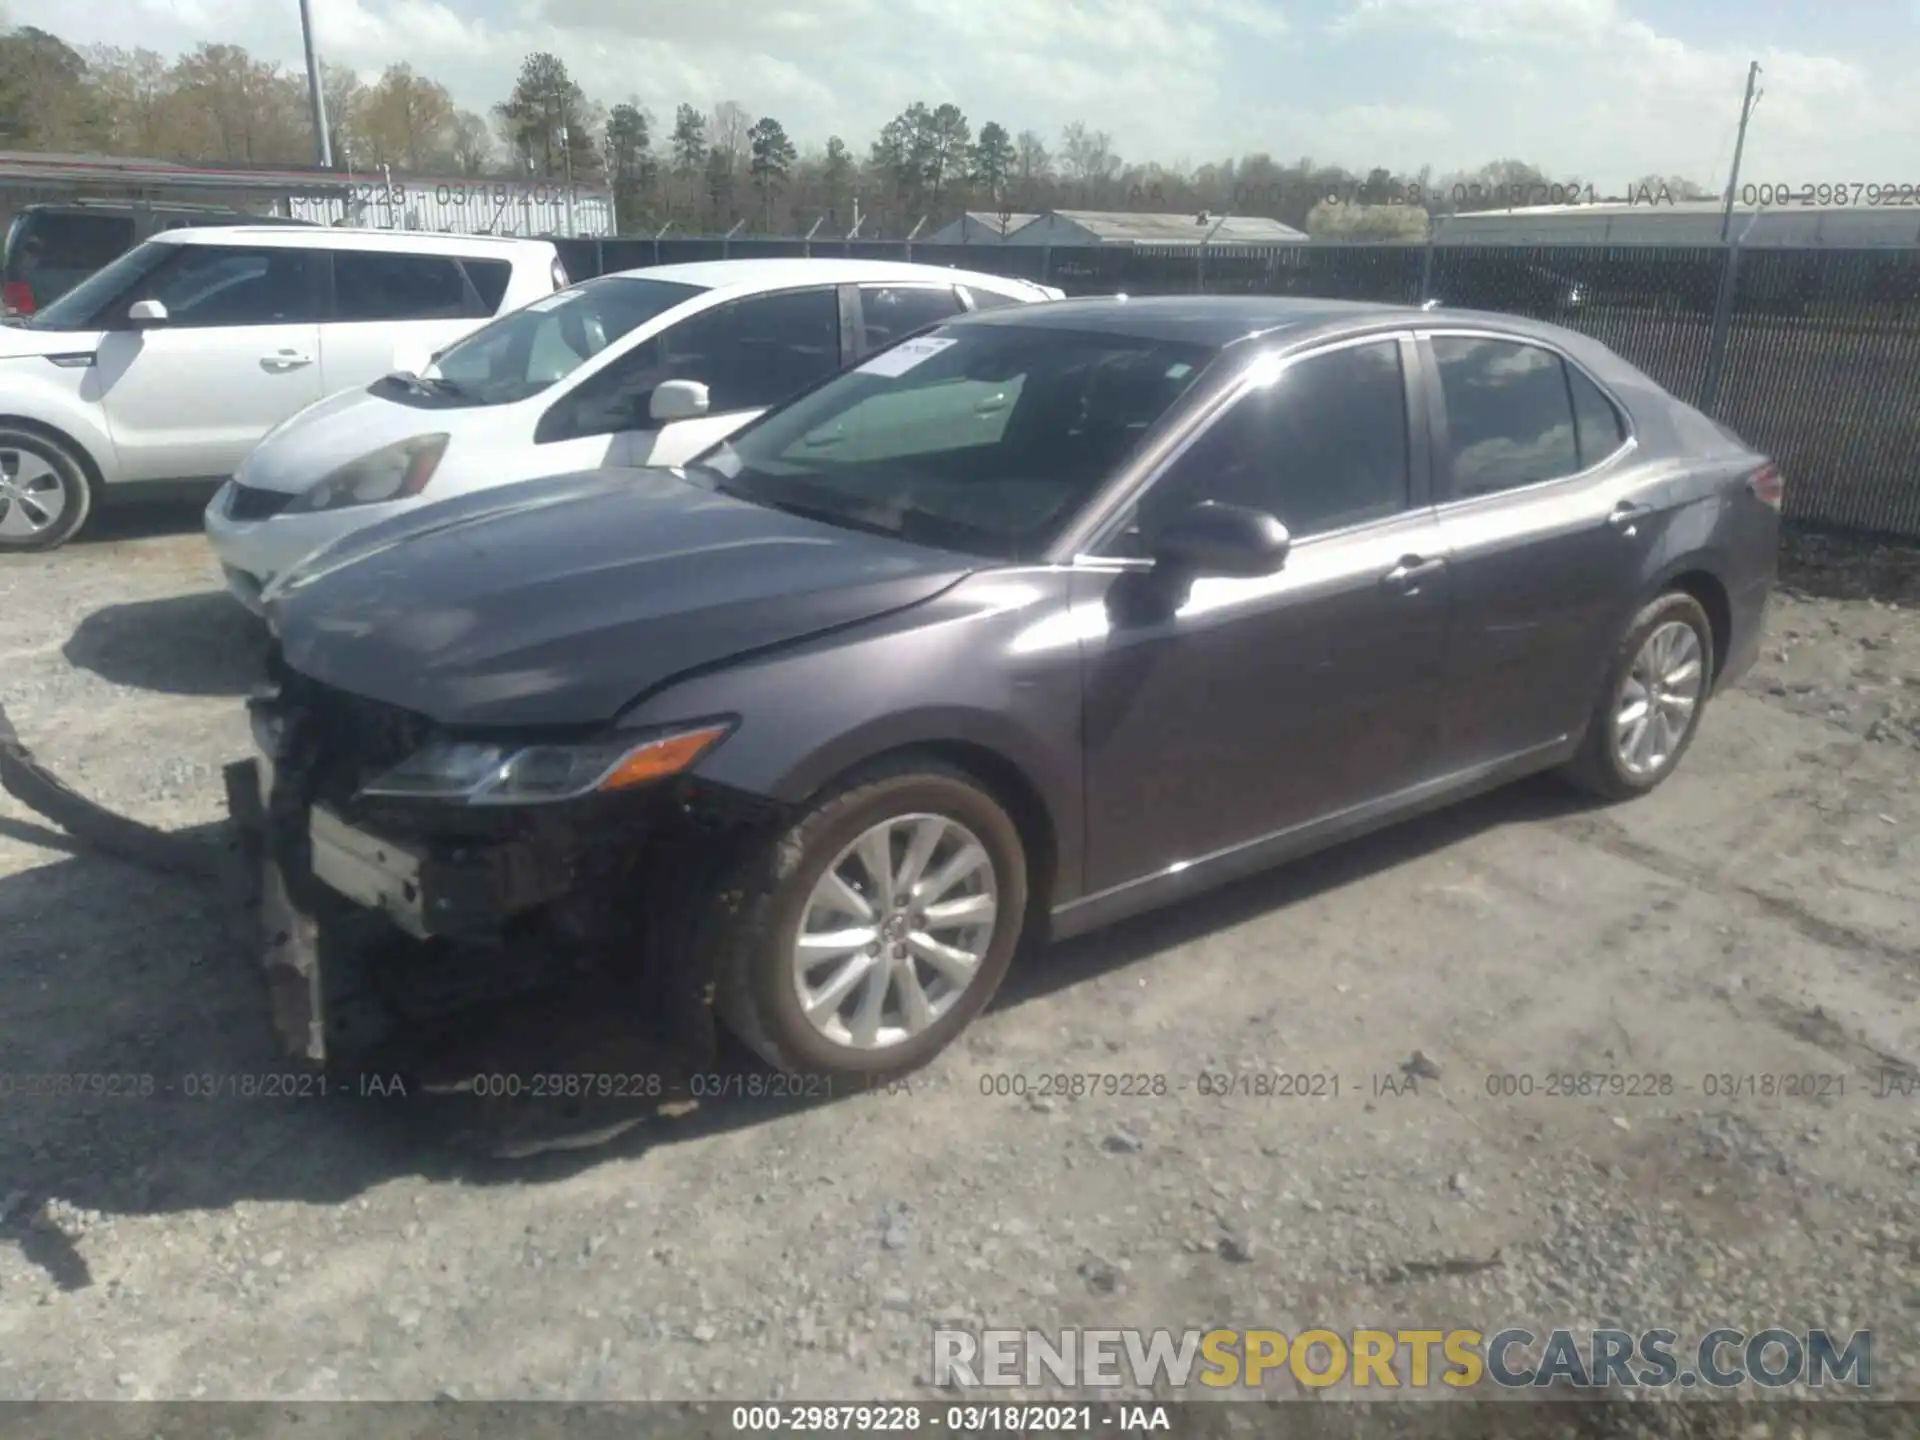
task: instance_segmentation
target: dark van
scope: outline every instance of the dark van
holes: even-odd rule
[[[10,316],[32,315],[91,274],[157,231],[183,227],[240,224],[303,223],[282,217],[253,215],[226,207],[105,201],[79,201],[26,206],[16,214],[8,230],[0,266],[0,309]]]

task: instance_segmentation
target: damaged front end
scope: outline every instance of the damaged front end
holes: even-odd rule
[[[446,738],[427,718],[320,684],[286,666],[275,650],[266,686],[248,701],[259,757],[227,766],[228,803],[257,882],[261,952],[274,1028],[289,1057],[331,1068],[375,1052],[407,1028],[454,1027],[482,1009],[540,1013],[530,997],[586,984],[619,997],[620,1024],[666,1037],[696,1070],[714,1054],[707,939],[722,876],[777,824],[780,812],[768,802],[677,774],[575,796],[518,803],[461,803],[380,781]],[[497,737],[460,737],[470,748],[508,744]]]

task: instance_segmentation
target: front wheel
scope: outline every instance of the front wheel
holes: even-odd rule
[[[1696,734],[1712,685],[1715,662],[1712,628],[1704,610],[1692,596],[1678,591],[1663,594],[1641,610],[1628,627],[1613,659],[1580,752],[1566,769],[1567,778],[1580,788],[1609,800],[1627,799],[1653,790],[1673,772]]]
[[[736,880],[741,905],[717,943],[715,1005],[731,1029],[769,1064],[791,1073],[879,1077],[914,1069],[942,1050],[991,999],[1009,967],[1023,928],[1028,896],[1027,859],[1018,829],[998,801],[970,777],[925,761],[868,773],[815,804]]]
[[[67,542],[83,525],[91,509],[93,491],[83,464],[65,445],[36,431],[0,426],[0,552],[53,550]]]

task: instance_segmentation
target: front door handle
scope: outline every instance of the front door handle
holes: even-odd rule
[[[313,364],[312,357],[289,349],[285,349],[262,356],[259,361],[263,367],[272,370],[288,370]]]
[[[1652,506],[1622,500],[1610,513],[1607,522],[1612,527],[1629,535],[1633,534],[1636,524],[1652,512]]]
[[[1382,577],[1382,583],[1389,588],[1405,594],[1416,594],[1422,582],[1437,576],[1445,569],[1446,563],[1442,558],[1426,559],[1417,555],[1403,556],[1396,566]]]

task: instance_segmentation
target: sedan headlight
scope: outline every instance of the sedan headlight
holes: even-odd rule
[[[360,795],[442,800],[473,805],[512,805],[567,800],[592,793],[624,790],[684,772],[732,730],[727,722],[641,736],[626,734],[573,743],[519,746],[463,741],[433,741],[363,787]]]
[[[387,502],[420,494],[441,462],[450,437],[443,433],[410,438],[370,453],[335,470],[296,497],[284,513],[312,513],[357,505]]]

